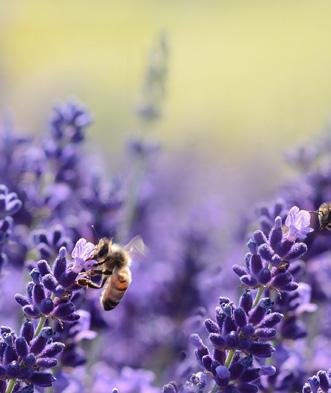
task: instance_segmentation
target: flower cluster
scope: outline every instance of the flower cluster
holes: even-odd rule
[[[317,372],[317,374],[309,378],[307,383],[304,384],[302,391],[304,393],[312,393],[316,392],[321,391],[324,393],[328,393],[329,392],[330,384],[329,375],[327,371],[321,370]]]
[[[20,304],[26,317],[33,318],[49,317],[63,321],[73,321],[79,318],[75,311],[75,306],[71,301],[72,291],[77,275],[73,270],[67,269],[66,254],[66,249],[61,247],[59,254],[54,263],[52,270],[46,260],[39,261],[36,268],[32,269],[30,275],[32,279],[27,286],[27,296],[19,294],[15,295],[15,300]]]
[[[254,359],[270,358],[275,349],[270,342],[276,337],[276,327],[284,316],[276,312],[272,312],[270,299],[266,298],[261,299],[257,305],[253,308],[253,298],[250,292],[246,290],[241,297],[237,308],[228,298],[220,298],[220,306],[216,308],[216,322],[210,319],[205,320],[206,329],[209,334],[208,338],[212,345],[212,353],[203,342],[199,335],[193,335],[191,339],[196,347],[196,356],[207,374],[212,375],[220,390],[228,391],[228,387],[236,387],[243,393],[259,390],[254,385],[261,375],[275,373],[274,367],[253,367]]]
[[[260,230],[256,231],[250,239],[248,243],[248,247],[250,251],[246,256],[246,266],[234,265],[233,270],[239,276],[242,283],[250,288],[267,287],[276,291],[292,291],[296,290],[298,286],[289,268],[292,263],[304,255],[307,250],[307,245],[296,239],[303,239],[313,230],[310,227],[309,213],[305,211],[301,211],[295,206],[290,211],[285,223],[286,230],[283,229],[283,225],[281,217],[277,216],[271,229],[268,237]]]
[[[31,387],[32,386],[46,387],[51,386],[55,379],[49,370],[57,366],[58,362],[56,356],[62,352],[64,348],[64,344],[53,340],[53,332],[51,327],[45,327],[40,330],[35,330],[31,321],[25,321],[22,325],[21,331],[18,337],[10,327],[0,327],[0,373],[1,377],[0,388],[0,392],[5,392],[7,385],[15,381],[17,387],[26,384]]]

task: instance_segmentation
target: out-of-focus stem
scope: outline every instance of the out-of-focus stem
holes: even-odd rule
[[[233,359],[235,352],[235,350],[230,350],[227,355],[225,362],[225,366],[228,368],[229,368]]]
[[[47,319],[47,318],[43,316],[43,317],[40,318],[36,329],[34,335],[34,337],[37,337],[40,333],[45,324],[45,323]]]
[[[258,290],[255,297],[253,304],[253,308],[257,306],[263,294],[265,288],[262,285]]]
[[[12,393],[16,383],[16,379],[10,379],[6,389],[5,393]]]

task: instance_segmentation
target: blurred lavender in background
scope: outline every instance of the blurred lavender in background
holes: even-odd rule
[[[43,134],[21,134],[7,118],[2,125],[0,135],[0,266],[1,272],[0,393],[25,392],[202,393],[313,392],[329,390],[331,347],[329,308],[331,267],[330,262],[330,235],[320,224],[319,205],[331,200],[330,143],[329,127],[300,147],[286,152],[286,158],[292,169],[293,177],[280,186],[272,178],[279,168],[263,176],[273,164],[266,162],[264,168],[253,162],[252,168],[242,167],[238,181],[231,179],[231,169],[218,166],[190,146],[169,150],[161,143],[155,129],[164,116],[172,54],[166,34],[161,34],[150,52],[135,110],[135,123],[122,158],[122,165],[110,170],[102,161],[103,151],[93,150],[90,136],[91,116],[85,107],[73,99],[55,106],[47,128]],[[119,305],[107,313],[99,303],[101,291],[79,285],[80,273],[90,272],[95,255],[91,253],[100,238],[105,237],[123,245],[139,234],[147,245],[146,256],[134,258],[131,266],[133,281]],[[270,200],[263,204],[257,203],[264,199]],[[269,198],[264,191],[269,188]]]

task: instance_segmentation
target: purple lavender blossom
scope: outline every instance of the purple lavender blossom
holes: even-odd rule
[[[328,372],[323,370],[321,370],[316,373],[318,374],[311,376],[313,377],[308,378],[308,382],[303,385],[302,392],[305,393],[316,393],[319,391],[323,391],[321,392],[327,393],[329,392],[330,384],[330,377]]]
[[[95,250],[95,245],[83,238],[80,238],[77,242],[71,254],[73,259],[73,263],[71,269],[76,273],[80,273],[83,269],[90,270],[96,261],[92,259],[93,254]]]
[[[293,206],[290,210],[287,217],[285,221],[285,225],[287,226],[288,230],[286,236],[289,241],[304,240],[307,236],[307,235],[313,231],[313,228],[310,227],[310,213],[305,210],[300,210],[297,206]]]
[[[65,348],[63,344],[52,340],[52,329],[49,327],[44,327],[39,333],[34,329],[33,324],[29,321],[25,321],[22,326],[20,336],[18,336],[8,327],[0,327],[0,369],[1,379],[6,385],[11,383],[17,387],[31,386],[47,387],[52,385],[55,379],[49,369],[54,368],[57,364],[56,356]]]
[[[77,277],[77,273],[67,267],[66,255],[67,255],[66,249],[62,247],[54,263],[53,270],[45,260],[39,261],[34,269],[30,273],[32,280],[27,285],[27,296],[16,294],[15,299],[22,308],[26,317],[35,319],[43,317],[46,318],[50,317],[58,320],[71,322],[80,318],[76,312],[76,308],[74,304],[71,300],[72,296],[72,291]]]

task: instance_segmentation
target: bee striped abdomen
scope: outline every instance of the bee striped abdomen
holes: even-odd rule
[[[107,311],[115,308],[119,304],[131,282],[131,273],[128,267],[126,266],[119,269],[115,267],[112,275],[109,279],[108,284],[103,292],[101,297],[101,301],[103,308]]]

